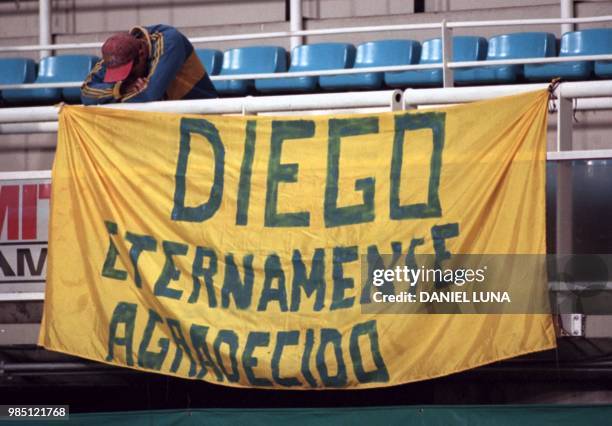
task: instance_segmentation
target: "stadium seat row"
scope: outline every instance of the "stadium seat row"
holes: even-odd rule
[[[43,58],[40,62],[36,73],[36,64],[32,59],[14,58],[0,58],[0,84],[49,83],[69,82],[82,81],[100,58],[94,56],[80,55],[62,55]],[[18,89],[8,89],[0,91],[0,98],[7,102],[15,104],[35,104],[56,103],[62,100],[72,103],[80,103],[80,88],[60,88]]]
[[[298,46],[292,50],[289,65],[285,48],[274,46],[253,46],[226,50],[199,49],[195,50],[211,76],[245,74],[292,72],[418,64],[436,64],[442,62],[442,44],[440,38],[420,42],[411,40],[383,40],[364,43],[356,47],[346,43],[321,43]],[[220,95],[242,96],[256,91],[260,93],[295,93],[321,90],[375,90],[385,86],[395,88],[438,86],[442,84],[442,68],[391,72],[367,72],[355,74],[243,80],[222,80],[213,82]],[[487,66],[458,68],[454,70],[454,81],[460,85],[491,84],[505,84],[523,81],[548,81],[556,77],[568,80],[587,80],[593,78],[612,78],[612,61],[573,61],[561,63]],[[551,57],[557,56],[557,40],[553,34],[541,32],[524,32],[495,36],[488,40],[475,36],[457,36],[453,38],[453,61],[483,61]],[[42,59],[37,74],[35,61],[27,59],[0,59],[0,84],[82,81],[98,59],[94,56],[76,55],[62,55]],[[560,39],[559,57],[583,55],[612,54],[612,29],[599,28],[566,33]],[[0,94],[4,100],[11,103],[49,103],[61,101],[79,102],[79,88],[45,88],[47,89],[5,90]]]
[[[411,40],[383,40],[364,43],[356,47],[345,43],[322,43],[298,46],[291,51],[291,62],[287,70],[285,49],[269,46],[254,46],[229,50],[224,53],[214,50],[197,50],[198,54],[211,75],[221,75],[309,71],[419,64],[436,64],[442,62],[442,39],[436,38],[421,43]],[[393,72],[370,72],[332,76],[216,81],[215,86],[222,95],[244,95],[255,89],[259,93],[310,92],[318,90],[375,90],[384,86],[396,88],[438,86],[442,85],[442,68]],[[459,68],[454,70],[454,82],[461,85],[490,84],[506,84],[524,81],[549,81],[556,77],[568,80],[587,80],[593,78],[612,78],[612,61],[573,61],[561,63],[492,66]],[[496,36],[488,40],[475,36],[453,36],[453,61],[461,62],[553,57],[557,56],[557,40],[553,34],[541,32],[523,32]],[[612,54],[612,29],[601,28],[565,33],[560,42],[559,57],[584,55]]]

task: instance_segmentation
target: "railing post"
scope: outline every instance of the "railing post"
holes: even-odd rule
[[[573,0],[560,0],[560,17],[563,19],[569,19],[574,18],[574,9]],[[570,23],[562,23],[561,26],[561,35],[567,32],[570,32],[574,30],[574,24]]]
[[[390,110],[393,111],[400,111],[404,109],[403,98],[403,94],[401,90],[397,89],[392,93],[390,104]]]
[[[51,0],[39,0],[39,45],[49,45],[52,43],[51,38]],[[40,50],[40,60],[52,54],[51,50]]]
[[[454,85],[453,70],[448,67],[448,62],[452,62],[453,52],[452,29],[447,27],[447,21],[443,20],[441,24],[442,57],[443,69],[443,87],[453,87]]]
[[[572,176],[572,166],[571,161],[558,161],[557,166],[556,217],[556,254],[571,254],[573,244],[572,240],[573,234],[573,199]],[[557,118],[557,151],[565,151],[572,150],[573,112],[572,98],[563,98],[559,87]]]
[[[290,0],[290,32],[301,31],[303,28],[302,7],[301,0]],[[291,49],[302,44],[303,44],[303,36],[291,36],[290,45]]]

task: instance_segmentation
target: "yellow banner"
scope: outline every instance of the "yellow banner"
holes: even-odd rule
[[[556,345],[550,314],[383,314],[363,309],[373,303],[371,280],[363,280],[366,259],[430,253],[440,265],[458,254],[517,254],[536,255],[545,254],[545,147],[548,92],[537,92],[441,109],[329,116],[235,117],[184,115],[65,105],[61,110],[57,150],[52,178],[52,203],[45,310],[39,343],[44,347],[101,362],[233,386],[305,389],[380,387],[437,377]],[[523,294],[542,293],[546,274],[537,274],[522,287]]]

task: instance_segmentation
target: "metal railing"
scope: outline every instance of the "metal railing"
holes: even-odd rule
[[[398,110],[430,105],[461,103],[511,95],[546,88],[548,84],[503,85],[451,88],[392,90],[318,94],[264,96],[141,103],[110,104],[103,107],[147,111],[206,114],[255,114],[259,113],[370,108],[379,108]],[[571,113],[577,109],[612,109],[612,79],[586,82],[563,82],[555,89],[555,95],[558,99],[559,111],[558,116],[564,115],[571,125],[572,118]],[[42,106],[38,107],[0,108],[0,133],[37,133],[57,131],[57,121],[59,106]],[[557,151],[561,151],[561,142],[559,142]],[[604,155],[599,151],[598,156]]]

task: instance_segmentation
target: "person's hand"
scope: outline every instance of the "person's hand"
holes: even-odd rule
[[[126,94],[136,92],[138,93],[142,91],[146,87],[147,81],[145,78],[140,77],[138,78],[132,82],[126,85],[122,85],[122,92]]]
[[[141,77],[137,79],[136,80],[133,84],[134,88],[137,92],[141,92],[146,87],[147,81],[145,78],[141,78]]]

